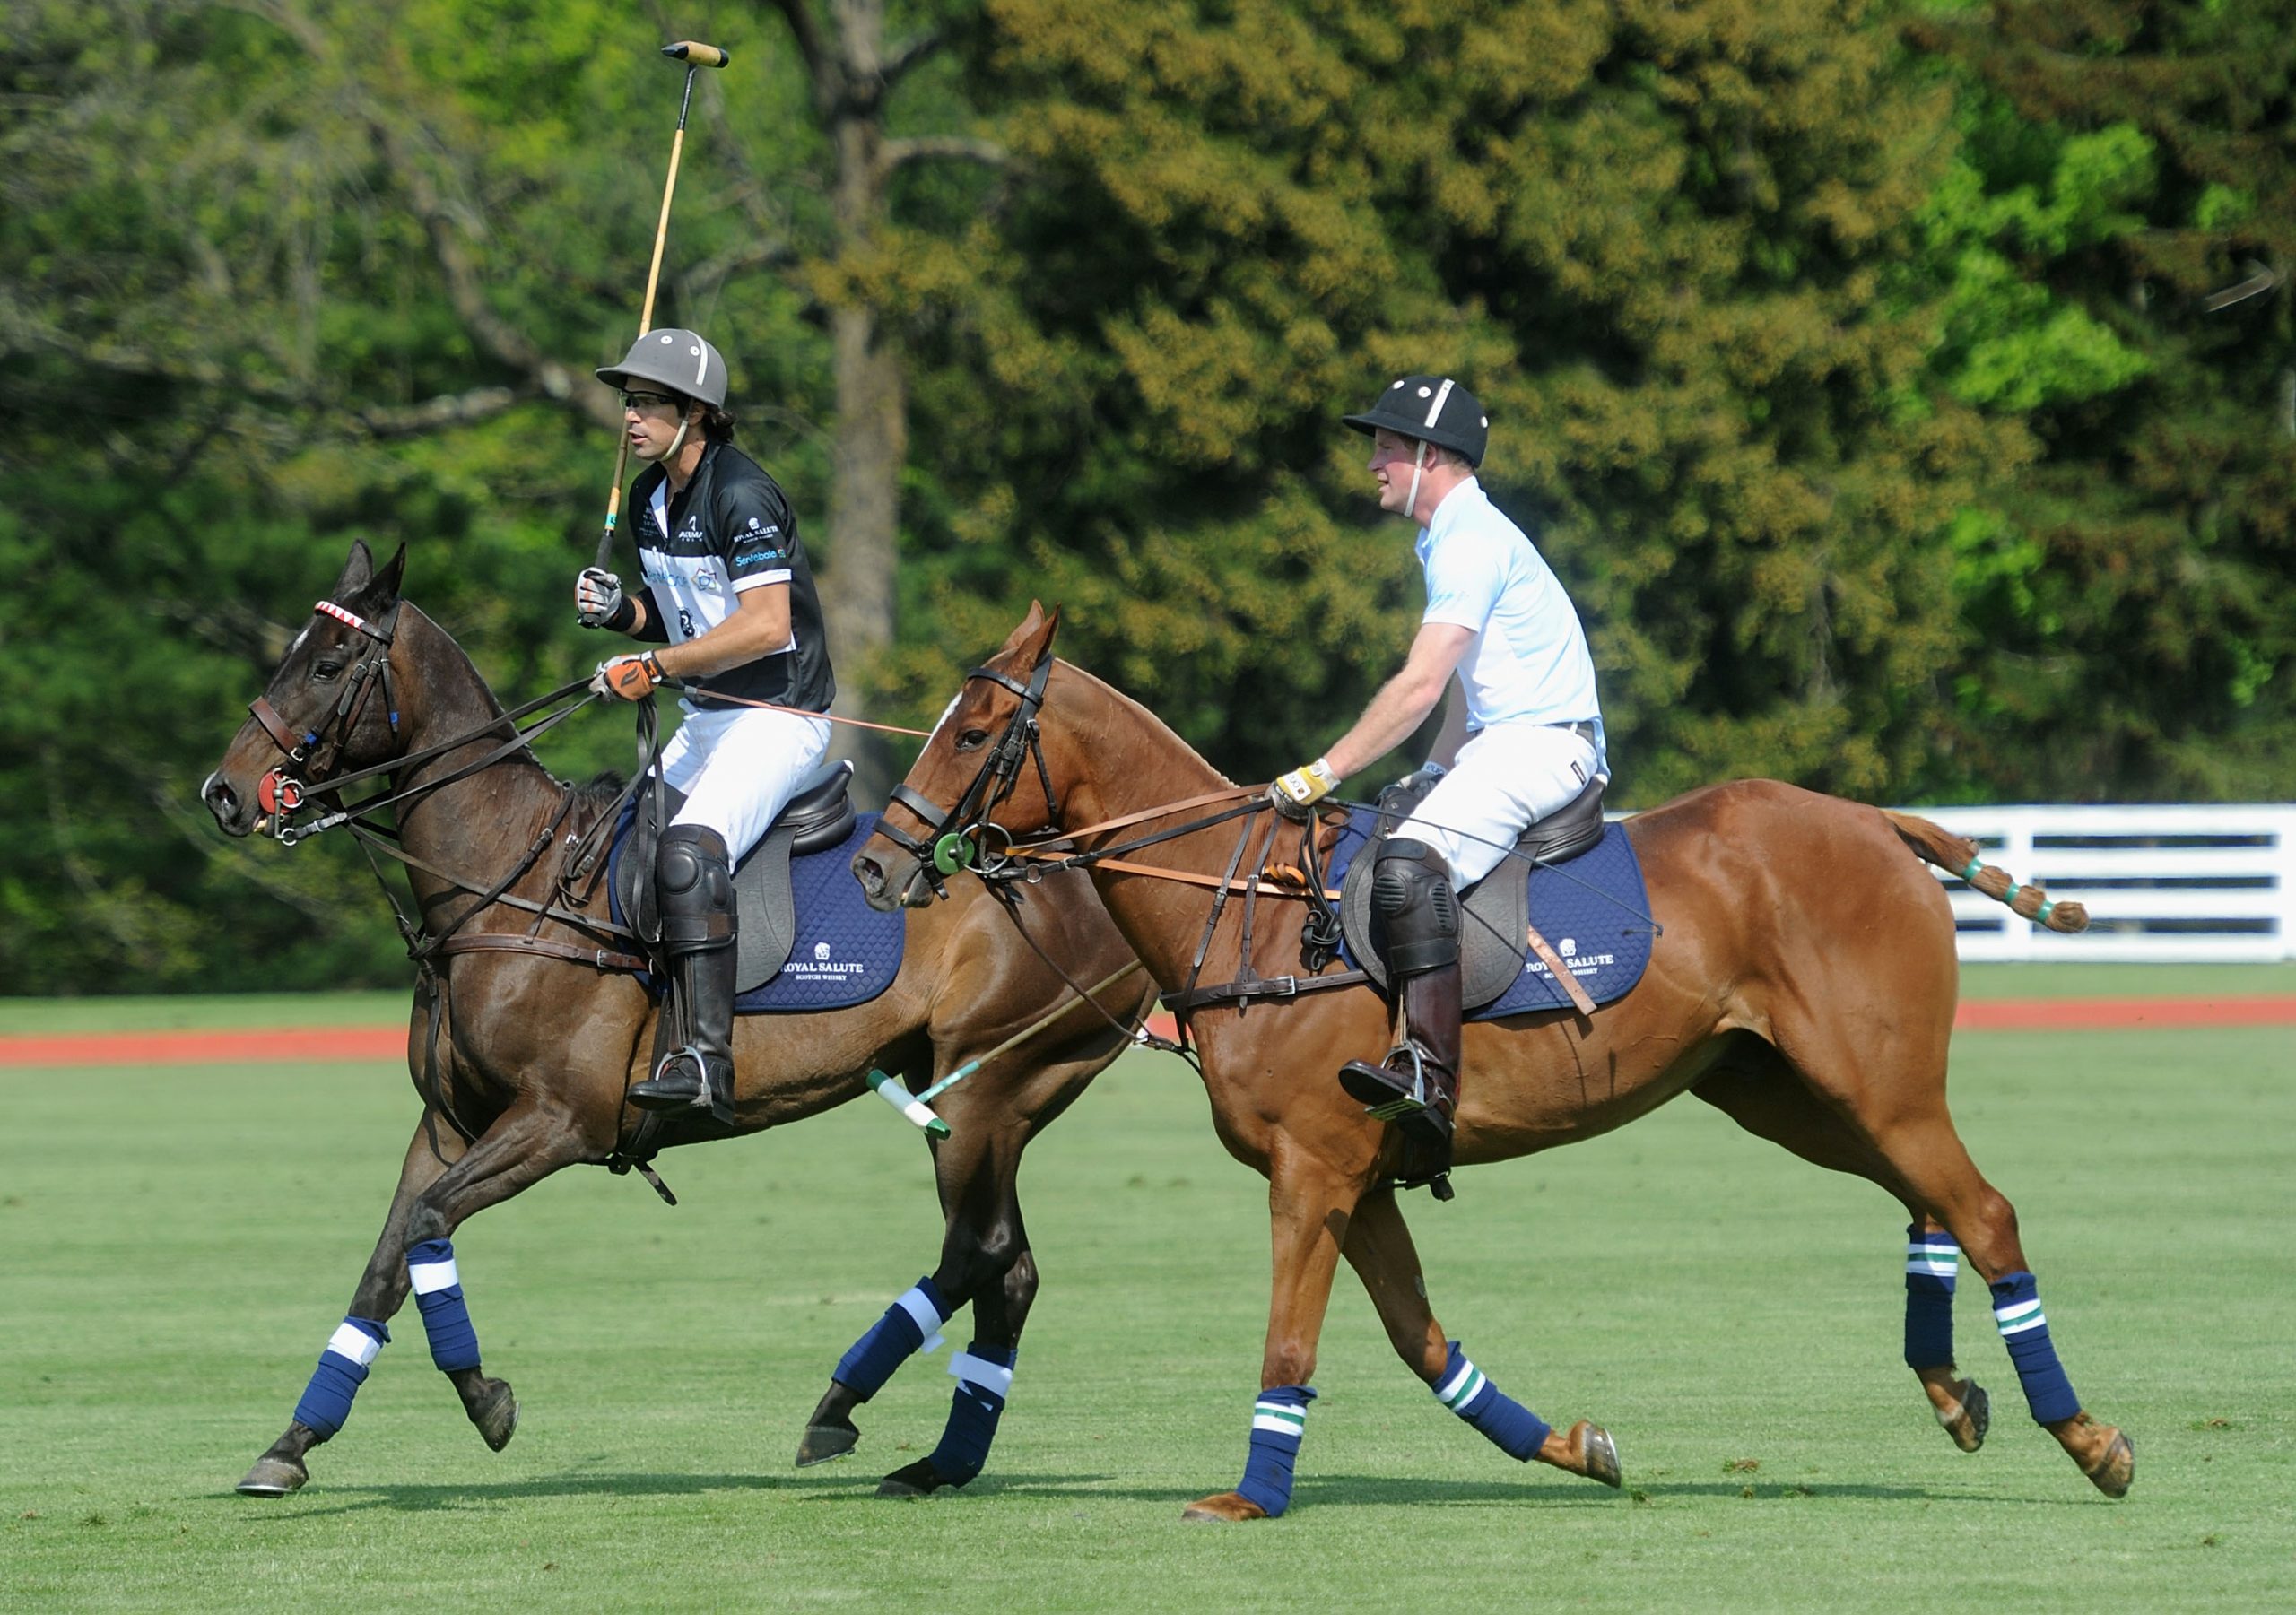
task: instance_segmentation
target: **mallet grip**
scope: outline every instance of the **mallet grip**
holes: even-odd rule
[[[722,48],[700,41],[684,40],[661,48],[661,53],[669,58],[688,62],[691,65],[723,68],[730,60],[729,54]]]

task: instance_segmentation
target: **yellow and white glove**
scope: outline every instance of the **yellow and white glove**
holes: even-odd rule
[[[1320,758],[1277,777],[1269,787],[1268,798],[1280,812],[1297,820],[1309,817],[1314,804],[1335,790],[1341,780],[1325,757]]]

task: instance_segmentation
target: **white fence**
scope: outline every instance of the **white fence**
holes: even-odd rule
[[[1947,875],[1959,935],[1959,953],[1965,961],[2275,961],[2296,958],[2296,804],[2111,806],[2020,805],[1911,809],[1983,846],[1985,860],[2060,899],[2078,899],[2091,912],[2090,929],[2070,936],[2044,930]]]

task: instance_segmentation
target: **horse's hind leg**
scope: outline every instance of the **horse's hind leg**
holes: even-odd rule
[[[914,1498],[969,1483],[984,1467],[1011,1390],[1020,1334],[1038,1289],[1039,1278],[1017,1203],[1008,1194],[999,1214],[984,1227],[966,1222],[951,1240],[967,1247],[961,1260],[983,1272],[1002,1260],[1004,1271],[970,1284],[974,1333],[963,1352],[953,1354],[949,1371],[957,1380],[944,1435],[933,1452],[883,1478],[877,1491],[881,1498]],[[947,1281],[952,1289],[967,1286],[962,1274],[951,1272]],[[952,1266],[944,1256],[944,1272]]]
[[[1941,1426],[1964,1452],[1978,1451],[1989,1425],[1989,1400],[1982,1386],[1959,1375],[1953,1352],[1952,1307],[1958,1254],[1951,1234],[1919,1207],[1890,1164],[1863,1136],[1818,1098],[1776,1050],[1744,1033],[1741,1042],[1692,1090],[1750,1131],[1822,1168],[1868,1179],[1906,1204],[1909,1214],[1904,1359],[1923,1386]]]
[[[1022,1128],[952,1107],[953,1136],[935,1145],[935,1176],[946,1220],[938,1266],[898,1298],[840,1359],[829,1388],[810,1417],[796,1460],[801,1468],[843,1455],[858,1444],[854,1411],[875,1394],[909,1357],[937,1341],[938,1332],[961,1306],[974,1304],[978,1337],[951,1366],[961,1380],[949,1428],[935,1454],[884,1477],[880,1495],[913,1497],[968,1481],[978,1473],[1009,1385],[1019,1329],[1036,1290],[1036,1269],[1029,1260],[1014,1190]]]
[[[2134,1477],[2133,1447],[2123,1432],[2093,1418],[2081,1404],[2059,1361],[2022,1246],[2014,1208],[1978,1171],[1954,1130],[1944,1100],[1944,1033],[1941,1028],[1934,1050],[1909,1042],[1884,1060],[1861,1055],[1844,1023],[1852,1018],[1836,1013],[1821,1024],[1796,1025],[1778,1039],[1780,1050],[1826,1102],[1835,1105],[1903,1185],[1906,1203],[1924,1209],[1951,1233],[1991,1290],[1993,1312],[2036,1421],[2048,1430],[2089,1479],[2109,1497],[2125,1495]]]
[[[1525,1462],[1535,1459],[1615,1488],[1622,1483],[1615,1443],[1601,1426],[1580,1419],[1566,1431],[1555,1431],[1536,1415],[1502,1393],[1443,1331],[1431,1313],[1419,1258],[1392,1187],[1379,1187],[1359,1202],[1342,1250],[1361,1281],[1398,1355],[1446,1407],[1510,1456]]]
[[[380,1237],[356,1289],[344,1322],[331,1338],[284,1433],[258,1459],[237,1486],[240,1494],[280,1498],[301,1487],[309,1479],[305,1460],[309,1449],[331,1438],[347,1420],[355,1394],[380,1348],[389,1338],[387,1324],[404,1303],[408,1285],[404,1231],[416,1195],[434,1183],[463,1151],[462,1140],[451,1130],[429,1118],[415,1128]],[[439,1149],[430,1147],[434,1126]]]

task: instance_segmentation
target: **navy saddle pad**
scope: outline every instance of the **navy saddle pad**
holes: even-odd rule
[[[871,1001],[890,987],[904,959],[907,918],[903,909],[883,914],[869,907],[848,866],[874,829],[881,815],[861,812],[849,834],[836,846],[789,859],[789,877],[794,902],[795,936],[787,962],[770,978],[743,991],[735,1003],[737,1014],[805,1012],[849,1007]],[[618,865],[628,839],[631,814],[618,827],[611,858]],[[615,923],[628,925],[612,869],[607,884],[615,894],[612,911]],[[770,834],[743,864],[775,841]],[[660,991],[651,977],[639,977],[649,991]]]
[[[1638,983],[1648,965],[1655,933],[1639,865],[1622,825],[1611,823],[1596,847],[1561,864],[1529,865],[1510,857],[1485,880],[1527,879],[1530,924],[1549,942],[1596,1005],[1620,998]],[[1570,999],[1544,964],[1534,956],[1513,973],[1497,996],[1470,1008],[1466,1019],[1476,1021],[1572,1007]],[[1461,916],[1463,976],[1490,977],[1491,955],[1501,950],[1518,956],[1528,952],[1522,937],[1498,938],[1468,910]],[[1369,809],[1355,809],[1329,860],[1326,883],[1336,889],[1375,831],[1376,815]],[[1361,968],[1352,943],[1342,944],[1347,964]]]

